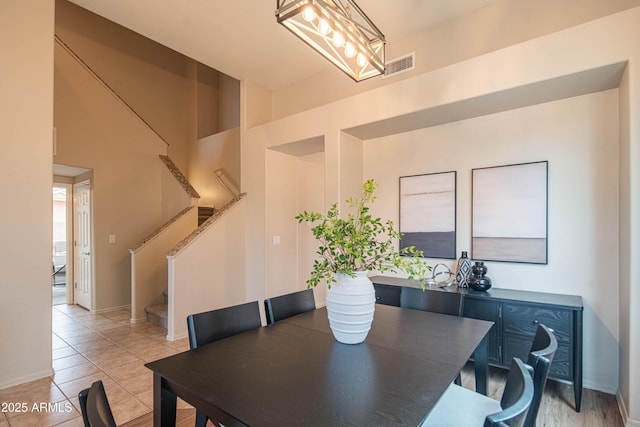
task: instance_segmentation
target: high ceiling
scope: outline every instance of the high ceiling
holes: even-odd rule
[[[277,23],[275,18],[276,0],[70,0],[74,3],[143,35],[237,79],[249,79],[269,89],[278,89],[333,67],[332,65]],[[385,35],[387,43],[393,43],[427,27],[483,7],[494,0],[356,0],[359,6]]]

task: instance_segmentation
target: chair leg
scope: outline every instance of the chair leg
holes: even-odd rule
[[[207,423],[208,419],[208,417],[204,414],[198,411],[196,411],[196,416],[195,427],[205,427]]]

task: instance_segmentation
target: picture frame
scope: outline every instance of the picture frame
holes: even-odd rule
[[[471,252],[474,260],[544,264],[548,264],[548,161],[525,163],[472,169],[472,239]]]
[[[400,249],[411,246],[424,252],[424,258],[434,258],[455,259],[456,255],[456,171],[443,172],[408,176],[403,176],[399,178],[400,212],[399,230],[402,234],[400,240]]]

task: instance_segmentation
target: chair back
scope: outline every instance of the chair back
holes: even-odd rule
[[[262,326],[258,301],[251,302],[215,310],[189,315],[187,319],[188,332],[190,348],[194,349],[206,344],[241,333],[251,329],[254,329]]]
[[[279,296],[266,299],[264,302],[267,324],[271,324],[290,317],[316,309],[314,295],[312,289],[306,289],[304,290],[295,292]]]
[[[497,413],[486,416],[484,427],[522,427],[533,398],[533,382],[529,368],[518,358],[513,358],[500,404],[503,410]]]
[[[528,358],[528,365],[533,366],[534,397],[524,423],[524,427],[535,427],[537,416],[546,384],[550,367],[558,347],[558,343],[553,331],[542,324],[538,324],[536,332]]]
[[[82,390],[78,396],[83,420],[85,427],[117,427],[111,410],[102,381],[98,380],[93,383],[90,388]]]
[[[432,312],[457,316],[461,316],[462,312],[462,294],[454,292],[423,290],[418,288],[402,287],[400,306],[406,308]]]

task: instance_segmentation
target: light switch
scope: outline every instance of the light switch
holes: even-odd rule
[[[116,235],[114,234],[110,234],[108,238],[108,242],[111,244],[115,244],[116,242]]]
[[[273,235],[272,238],[272,244],[275,245],[280,245],[281,241],[281,239],[279,235]]]

